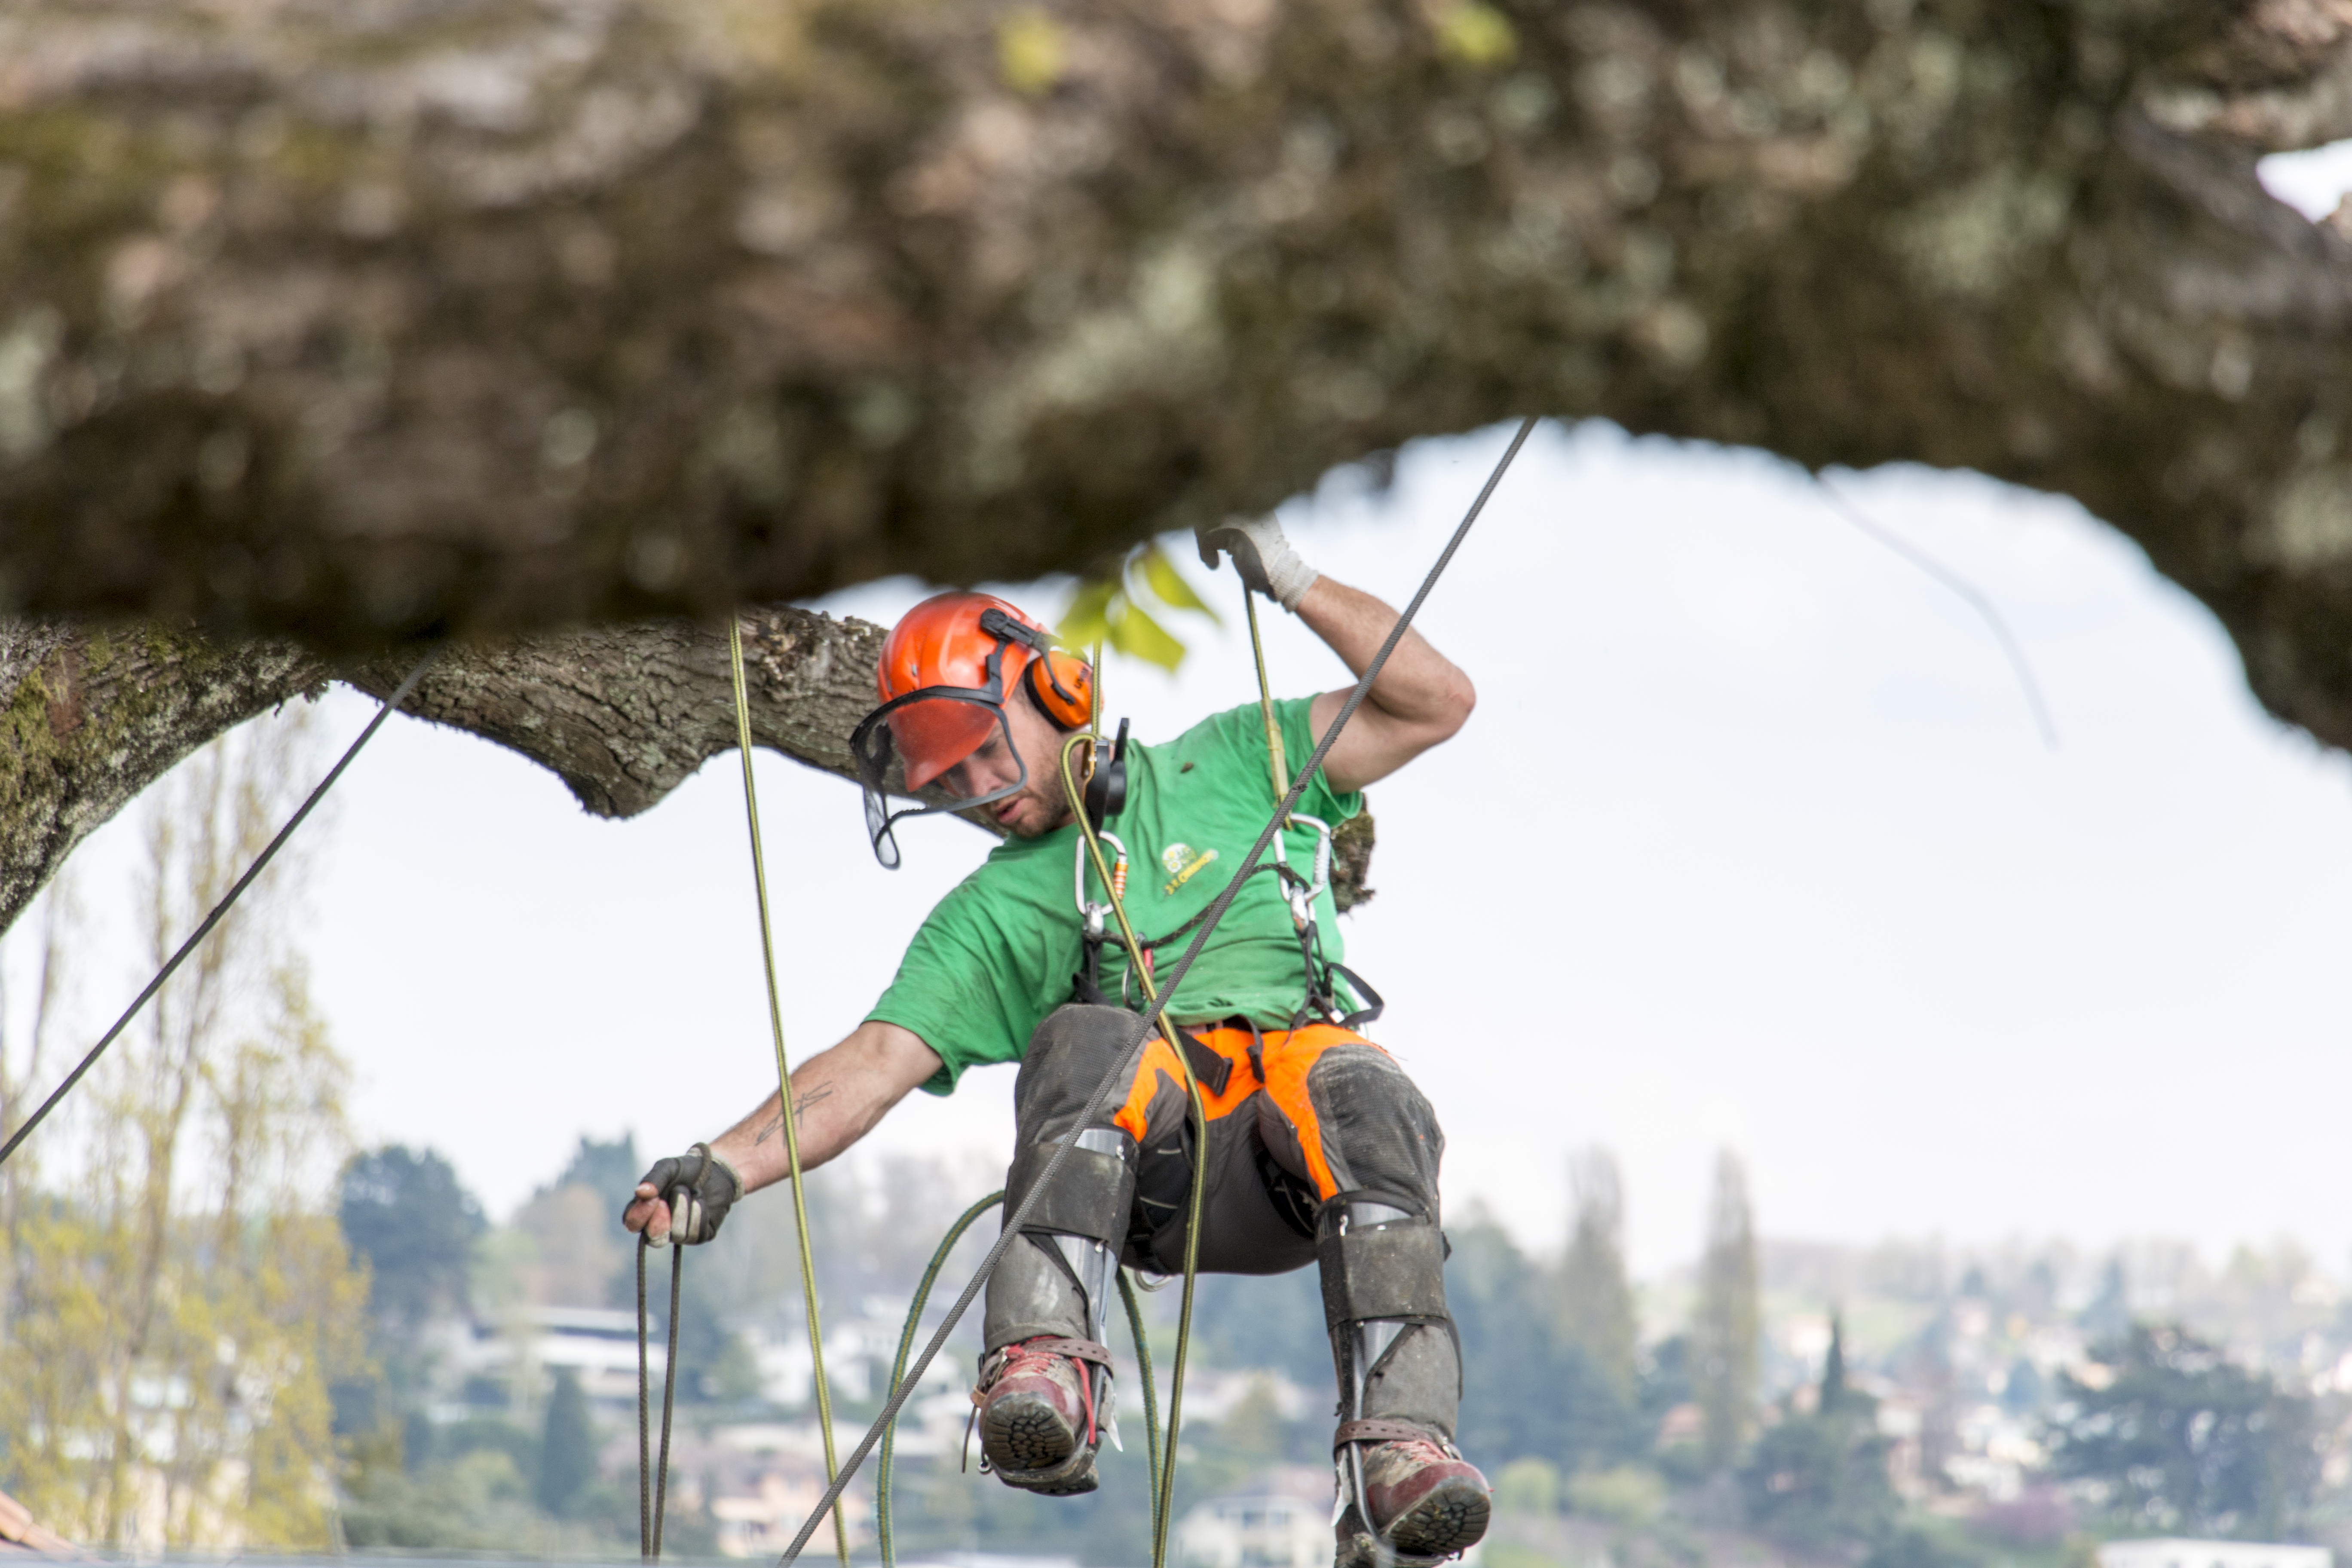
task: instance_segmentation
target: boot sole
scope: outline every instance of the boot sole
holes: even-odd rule
[[[1479,1542],[1490,1525],[1491,1500],[1483,1489],[1465,1478],[1441,1482],[1413,1507],[1389,1526],[1389,1542],[1401,1558],[1442,1558],[1456,1554]]]
[[[1011,1484],[1023,1485],[1015,1477],[1054,1471],[1065,1466],[1078,1450],[1079,1443],[1047,1401],[1031,1395],[1009,1394],[990,1402],[983,1414],[982,1448],[992,1468]]]
[[[1335,1556],[1335,1568],[1421,1568],[1456,1555],[1483,1539],[1491,1520],[1491,1501],[1486,1492],[1465,1478],[1442,1482],[1412,1509],[1391,1524],[1387,1542],[1381,1542],[1364,1529],[1360,1512],[1350,1503],[1339,1528],[1339,1545]]]

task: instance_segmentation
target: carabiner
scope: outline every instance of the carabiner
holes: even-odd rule
[[[1303,813],[1292,813],[1286,826],[1304,826],[1316,834],[1313,879],[1303,886],[1288,868],[1286,858],[1279,852],[1283,835],[1277,832],[1275,841],[1286,900],[1296,925],[1302,931],[1314,922],[1313,902],[1328,889],[1332,859],[1332,828],[1327,821]]]
[[[1100,941],[1106,933],[1105,919],[1111,911],[1112,904],[1092,902],[1087,896],[1087,879],[1089,857],[1084,833],[1076,837],[1074,873],[1074,897],[1082,918],[1085,936],[1090,942]],[[1114,832],[1097,829],[1096,837],[1117,849],[1116,858],[1112,862],[1112,884],[1110,891],[1114,899],[1123,899],[1129,864],[1129,849]]]

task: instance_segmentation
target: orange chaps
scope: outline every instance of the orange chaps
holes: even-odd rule
[[[1375,1315],[1425,1325],[1383,1360],[1382,1380],[1414,1387],[1406,1414],[1450,1432],[1459,1376],[1438,1263],[1438,1181],[1444,1138],[1428,1102],[1386,1051],[1349,1029],[1328,1024],[1265,1032],[1234,1021],[1178,1033],[1201,1086],[1209,1131],[1202,1150],[1175,1043],[1154,1037],[1102,1115],[1086,1128],[987,1286],[986,1348],[1042,1335],[1099,1338],[1106,1273],[1109,1258],[1161,1275],[1182,1269],[1193,1180],[1205,1181],[1197,1263],[1202,1271],[1275,1275],[1318,1262],[1321,1237],[1327,1310],[1333,1327]],[[1006,1214],[1018,1207],[1130,1039],[1136,1016],[1120,1008],[1071,1004],[1055,1011],[1034,1035],[1014,1087],[1019,1146],[1007,1180]],[[1424,1228],[1428,1245],[1395,1253],[1413,1278],[1379,1286],[1403,1306],[1375,1313],[1348,1310],[1349,1270],[1335,1251],[1333,1215],[1365,1199]]]

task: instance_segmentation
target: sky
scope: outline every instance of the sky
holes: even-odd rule
[[[1652,1276],[1696,1254],[1717,1151],[1740,1154],[1766,1235],[1821,1241],[2187,1238],[2209,1252],[2293,1236],[2339,1273],[2352,1264],[2338,1155],[2352,1077],[2341,973],[2352,936],[2352,764],[2263,714],[2213,617],[2072,502],[1907,467],[1829,479],[1872,522],[1947,565],[1997,606],[2054,720],[2052,745],[1992,631],[1963,598],[1852,524],[1802,470],[1759,454],[1641,439],[1598,423],[1538,430],[1418,623],[1477,683],[1479,709],[1459,738],[1374,788],[1376,901],[1343,921],[1350,959],[1391,1000],[1375,1034],[1428,1091],[1445,1127],[1448,1209],[1483,1205],[1536,1247],[1564,1237],[1570,1152],[1605,1145],[1623,1164],[1633,1266]],[[437,1147],[498,1215],[553,1175],[580,1135],[633,1132],[647,1158],[719,1131],[773,1086],[739,767],[730,752],[635,820],[590,819],[552,776],[478,738],[396,718],[344,779],[314,837],[305,928],[317,998],[357,1074],[351,1107],[362,1136]],[[991,841],[951,819],[908,825],[903,870],[874,865],[850,787],[767,752],[757,761],[788,1043],[796,1061],[855,1026],[929,905],[980,861]],[[1507,440],[1500,428],[1408,447],[1386,494],[1343,470],[1281,515],[1310,563],[1402,604]],[[1170,618],[1192,650],[1177,677],[1114,659],[1108,704],[1150,741],[1255,695],[1234,580],[1202,567],[1184,539],[1170,549],[1225,622]],[[974,1071],[953,1098],[909,1097],[868,1147],[999,1159],[1010,1149],[1010,1069]],[[1268,655],[1279,691],[1341,686],[1347,674],[1294,620],[1267,612]],[[135,808],[77,857],[83,904],[128,901]],[[145,977],[127,951],[99,945],[84,961],[83,1015],[100,1025]],[[820,607],[885,622],[929,589],[900,579],[831,596]],[[320,765],[367,721],[373,704],[341,689],[324,700]],[[1067,600],[1066,581],[997,588],[1047,616]],[[2333,205],[2315,176],[2298,205]]]

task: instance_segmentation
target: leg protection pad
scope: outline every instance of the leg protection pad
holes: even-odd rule
[[[1444,1289],[1444,1241],[1437,1226],[1422,1215],[1365,1194],[1343,1194],[1325,1205],[1318,1233],[1318,1254],[1344,1415],[1351,1419],[1384,1418],[1419,1423],[1449,1439],[1454,1429],[1461,1388],[1460,1356]]]
[[[1327,1221],[1317,1249],[1328,1329],[1368,1321],[1444,1320],[1447,1316],[1443,1278],[1444,1243],[1439,1228],[1417,1215],[1344,1233]]]
[[[1080,1132],[1023,1226],[1024,1232],[1076,1236],[1105,1244],[1116,1255],[1127,1237],[1137,1180],[1132,1142],[1118,1129],[1088,1129]],[[1044,1175],[1057,1151],[1054,1143],[1034,1143],[1019,1151],[1008,1174],[1004,1204],[1007,1216],[1016,1213]]]

